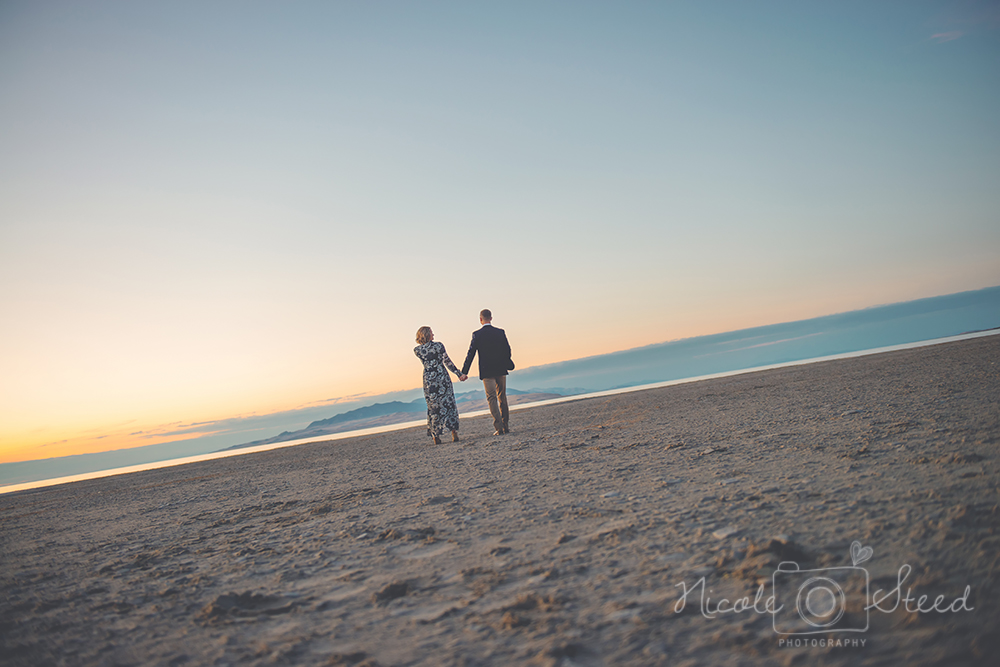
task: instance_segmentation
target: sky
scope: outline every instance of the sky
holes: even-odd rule
[[[460,364],[483,307],[508,334],[519,368],[719,332],[1000,285],[1000,6],[994,2],[184,2],[3,2],[0,21],[0,463],[165,443],[180,434],[211,434],[226,420],[337,403],[420,386],[421,366],[412,353],[416,328],[428,324]]]

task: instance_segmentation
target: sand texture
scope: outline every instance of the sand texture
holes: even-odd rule
[[[1000,650],[997,571],[1000,551],[997,442],[1000,437],[1000,335],[972,340],[514,411],[509,436],[493,437],[488,416],[462,420],[462,442],[434,446],[421,429],[308,445],[0,496],[1,529],[0,662],[6,665],[581,665],[993,665]],[[748,610],[705,617],[694,592],[678,614],[679,582],[691,588],[704,576],[710,611],[720,598],[753,597],[759,589],[795,614],[795,574],[779,573],[783,588],[771,590],[772,574],[780,561],[795,561],[802,570],[850,567],[854,540],[873,552],[854,551],[873,591],[895,589],[902,565],[912,568],[902,588],[958,611],[866,611],[860,579],[845,580],[844,622],[857,631],[805,636],[825,640],[865,640],[859,646],[783,647],[771,614]]]

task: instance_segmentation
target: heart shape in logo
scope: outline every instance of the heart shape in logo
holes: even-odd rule
[[[862,547],[861,543],[857,541],[853,541],[850,549],[852,561],[854,566],[857,566],[871,559],[873,555],[873,549],[870,547]]]

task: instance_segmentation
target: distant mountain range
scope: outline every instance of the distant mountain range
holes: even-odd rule
[[[275,443],[317,437],[325,435],[423,419],[427,410],[425,399],[420,398],[409,402],[394,401],[366,406],[313,422],[303,429],[292,431],[286,431],[274,437],[228,447],[219,451],[224,451]],[[455,394],[460,415],[489,408],[481,390]],[[528,392],[507,388],[508,403],[512,405],[541,401],[564,396],[564,394],[545,392]]]
[[[814,318],[673,341],[585,358],[521,369],[512,374],[510,382],[528,391],[556,391],[553,387],[568,386],[582,387],[584,393],[681,379],[910,343],[1000,327],[1000,286],[985,289],[870,308]]]

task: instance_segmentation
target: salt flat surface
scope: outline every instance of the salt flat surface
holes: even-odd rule
[[[488,417],[465,419],[462,442],[431,445],[421,428],[315,443],[7,494],[1,497],[0,650],[6,664],[584,665],[988,664],[997,653],[1000,591],[996,577],[1000,474],[996,452],[1000,428],[1000,337],[988,336],[926,347],[761,371],[519,410],[511,417],[512,435],[492,437]],[[872,593],[894,589],[907,565],[904,591],[969,605],[952,612],[869,609],[858,579],[844,579],[846,631],[820,638],[859,638],[859,644],[786,647],[775,630],[776,615],[749,610],[705,615],[697,594],[679,609],[681,592],[704,583],[709,612],[723,599],[751,601],[758,590],[793,609],[795,591],[775,569],[784,560],[804,571],[851,568],[866,546],[873,551],[860,564]]]

